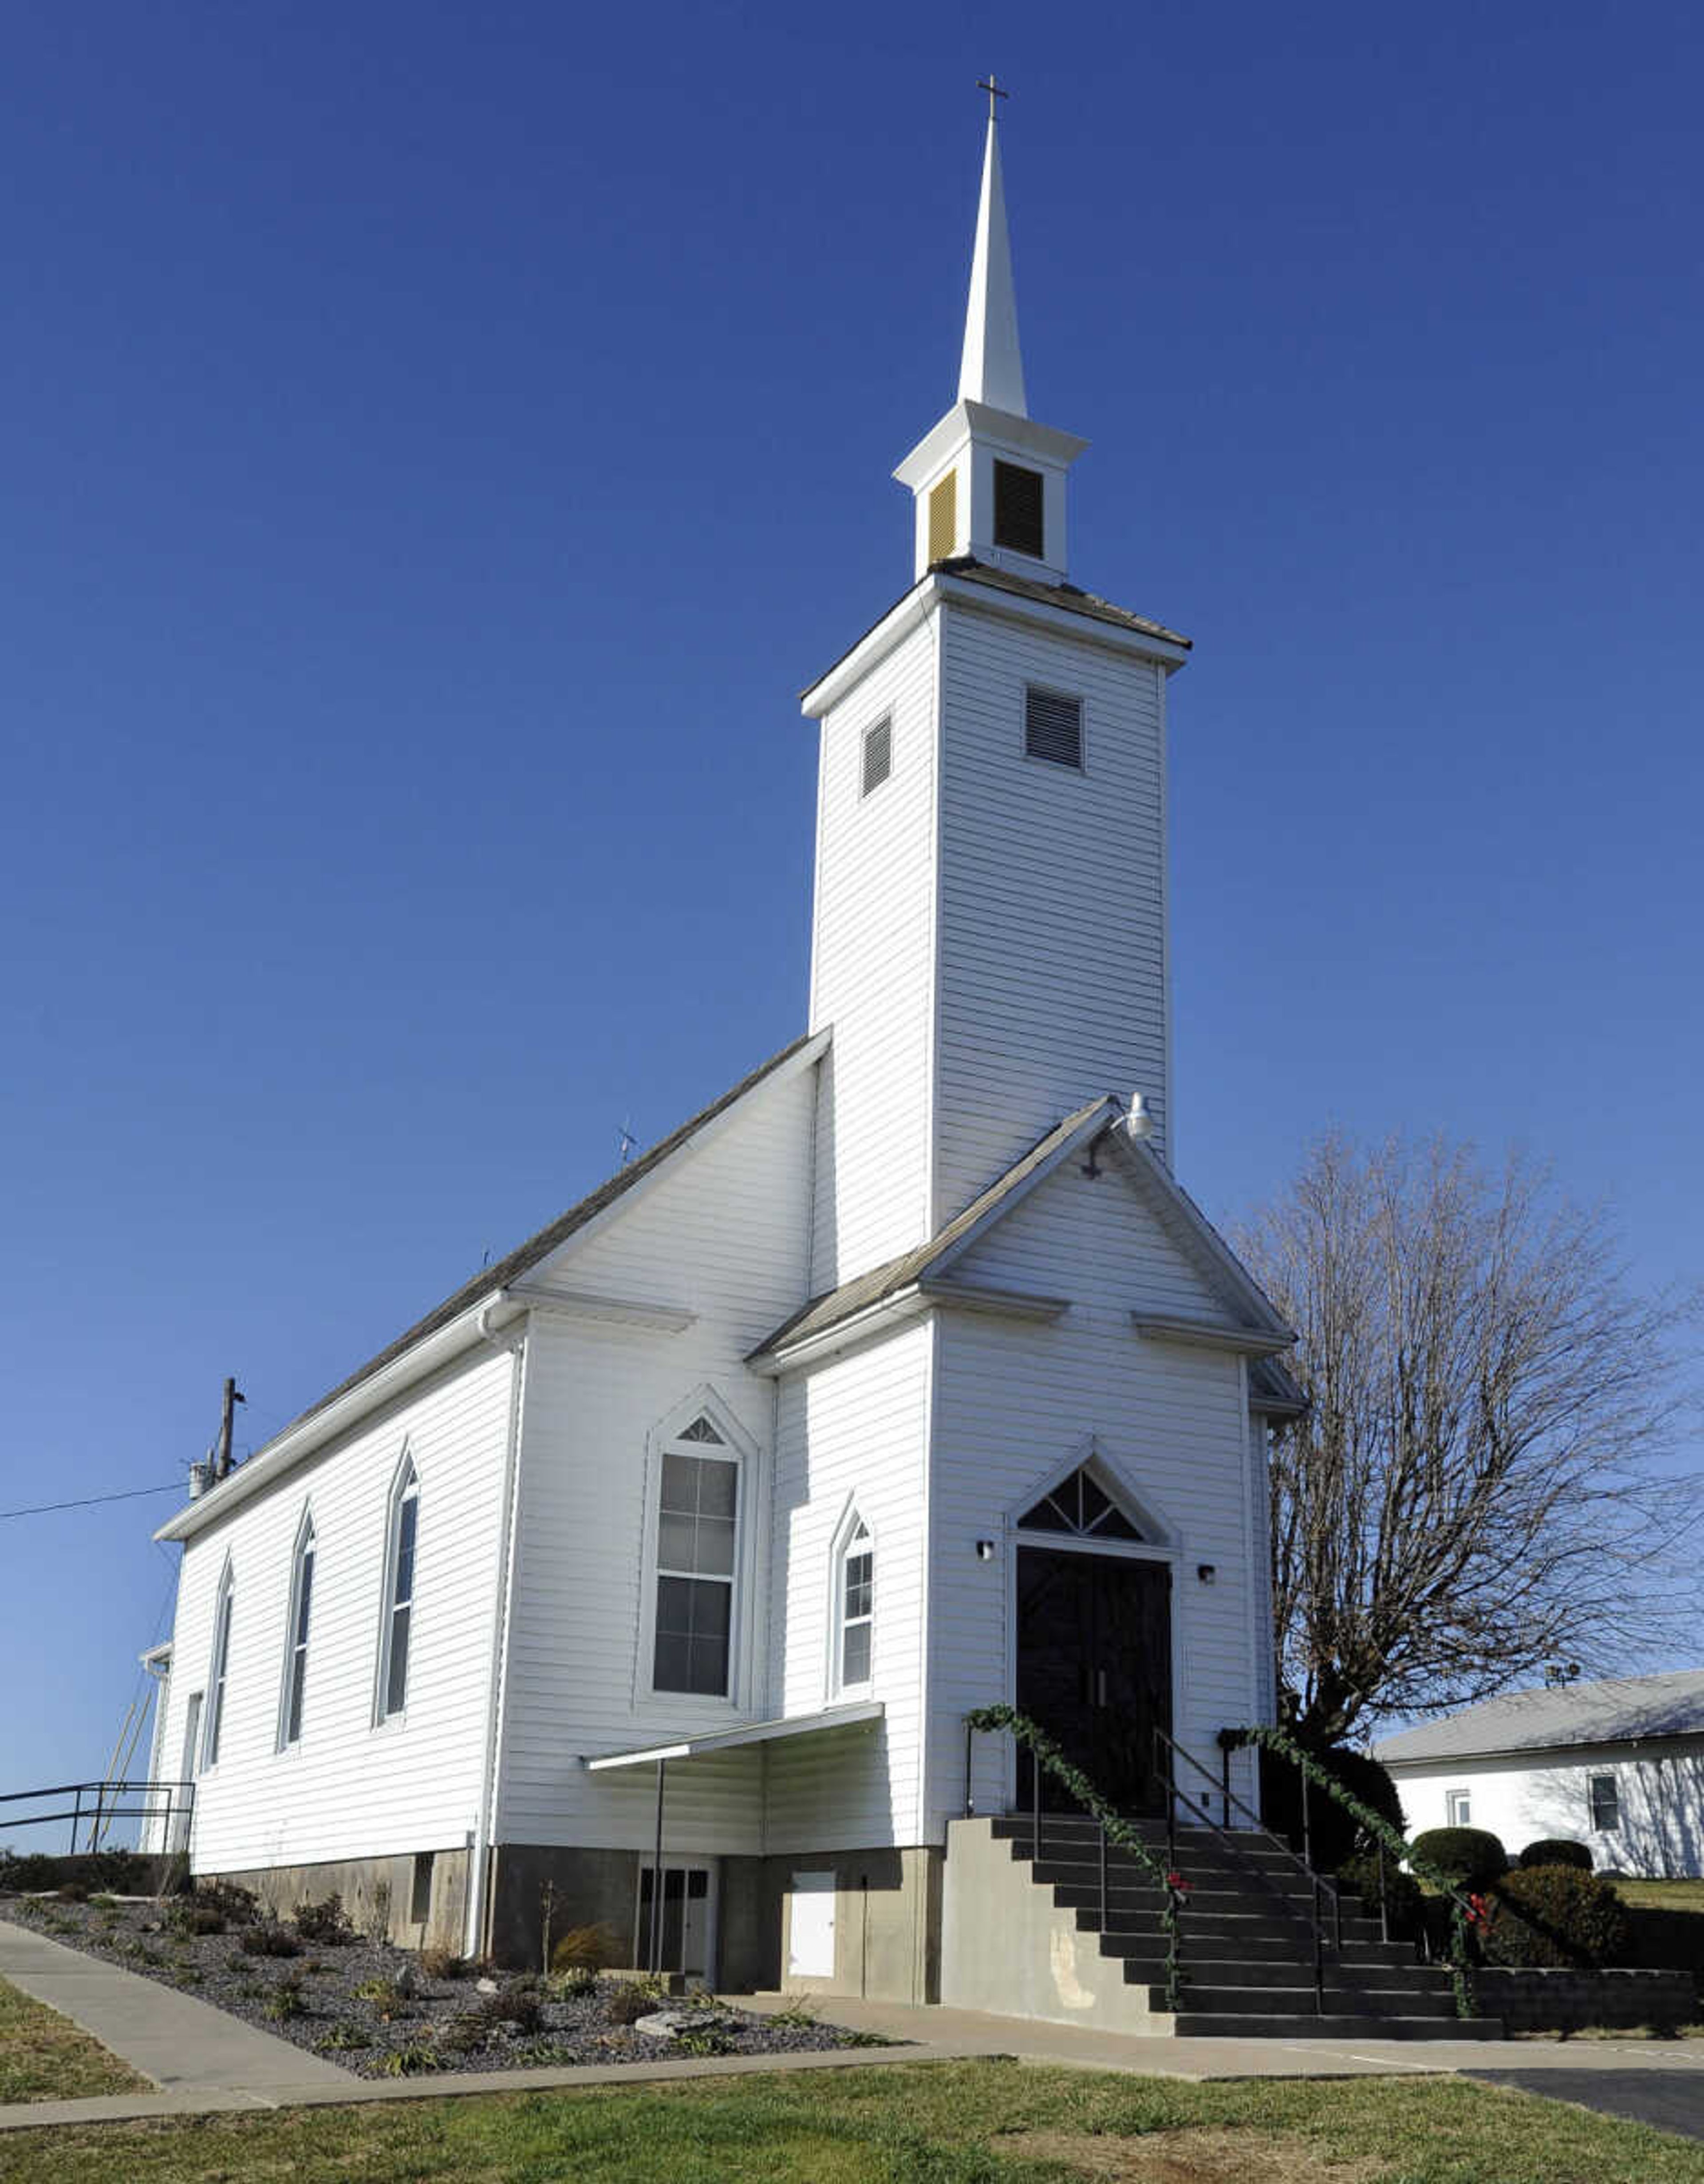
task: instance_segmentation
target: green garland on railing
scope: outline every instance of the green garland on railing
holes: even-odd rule
[[[1383,1842],[1419,1879],[1428,1880],[1448,1897],[1451,1908],[1450,1975],[1459,2019],[1472,2019],[1478,2014],[1472,1976],[1472,1954],[1468,1932],[1473,1912],[1452,1879],[1415,1856],[1410,1844],[1397,1828],[1349,1791],[1320,1761],[1279,1728],[1253,1725],[1221,1732],[1221,1741],[1260,1745],[1295,1764],[1372,1836]]]
[[[980,1733],[1008,1732],[1030,1748],[1036,1764],[1046,1769],[1102,1825],[1109,1842],[1125,1849],[1154,1877],[1162,1893],[1161,1925],[1167,1941],[1165,1997],[1167,2009],[1175,2014],[1181,2008],[1184,1976],[1181,1964],[1181,1913],[1187,1888],[1145,1840],[1107,1804],[1087,1777],[1066,1759],[1040,1726],[1008,1705],[997,1704],[975,1709],[965,1716],[967,1729]]]

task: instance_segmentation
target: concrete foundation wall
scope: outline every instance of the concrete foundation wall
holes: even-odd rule
[[[575,1927],[607,1926],[623,1964],[631,1958],[641,1853],[634,1850],[503,1843],[493,1853],[488,1947],[495,1963],[510,1969],[539,1969],[544,1948],[544,1889],[548,1881],[554,1893],[550,1918],[553,1943]]]
[[[758,1901],[748,1921],[762,1947],[752,1961],[750,1984],[795,1993],[847,1996],[911,2003],[934,2003],[941,1999],[939,1961],[941,1852],[932,1846],[791,1853],[756,1861]],[[791,1970],[793,1876],[796,1872],[835,1873],[835,1967],[832,1975],[803,1976]]]
[[[349,1921],[362,1932],[383,1931],[391,1942],[405,1947],[443,1947],[458,1952],[461,1947],[467,1903],[469,1852],[461,1846],[423,1853],[198,1874],[197,1879],[221,1879],[252,1890],[270,1914],[287,1919],[303,1901],[320,1902],[334,1893],[341,1897]],[[415,1919],[417,1877],[426,1892],[425,1918]],[[430,1858],[429,1880],[420,1862]]]
[[[1122,1960],[1101,1957],[1096,1934],[1078,1932],[1075,1911],[1054,1908],[1053,1889],[1031,1880],[1026,1865],[1013,1858],[1010,1842],[994,1840],[991,1819],[953,1821],[948,1827],[943,1877],[940,2000],[947,2006],[1137,2035],[1170,2036],[1176,2022],[1170,2014],[1149,2012],[1145,1986],[1126,1984]]]

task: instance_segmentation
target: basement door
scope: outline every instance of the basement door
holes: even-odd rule
[[[1127,1814],[1159,1811],[1164,1799],[1154,1755],[1154,1730],[1171,1728],[1170,1570],[1167,1563],[1145,1558],[1021,1546],[1017,1553],[1017,1709],[1037,1723],[1115,1808]],[[1076,1802],[1061,1783],[1043,1769],[1040,1800],[1044,1810],[1072,1811]],[[1020,1807],[1028,1810],[1033,1793],[1031,1756],[1020,1747],[1018,1786]]]

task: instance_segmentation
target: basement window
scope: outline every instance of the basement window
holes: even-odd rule
[[[1031,685],[1025,689],[1025,744],[1026,756],[1072,770],[1083,769],[1082,703],[1081,699]]]
[[[1044,559],[1043,480],[1041,472],[997,459],[994,464],[994,543],[998,548],[1014,551],[1037,560]]]
[[[412,1861],[410,1914],[411,1923],[417,1926],[426,1926],[430,1918],[432,1892],[435,1861],[435,1852],[415,1853]]]
[[[861,795],[866,797],[889,778],[891,772],[892,749],[891,716],[886,716],[864,730],[862,746]]]

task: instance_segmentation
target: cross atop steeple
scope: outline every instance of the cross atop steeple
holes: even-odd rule
[[[997,86],[997,80],[991,70],[990,78],[978,81],[976,88],[988,92],[990,100],[989,118],[992,123],[996,118],[995,99],[999,98],[1009,98],[1009,92]]]

